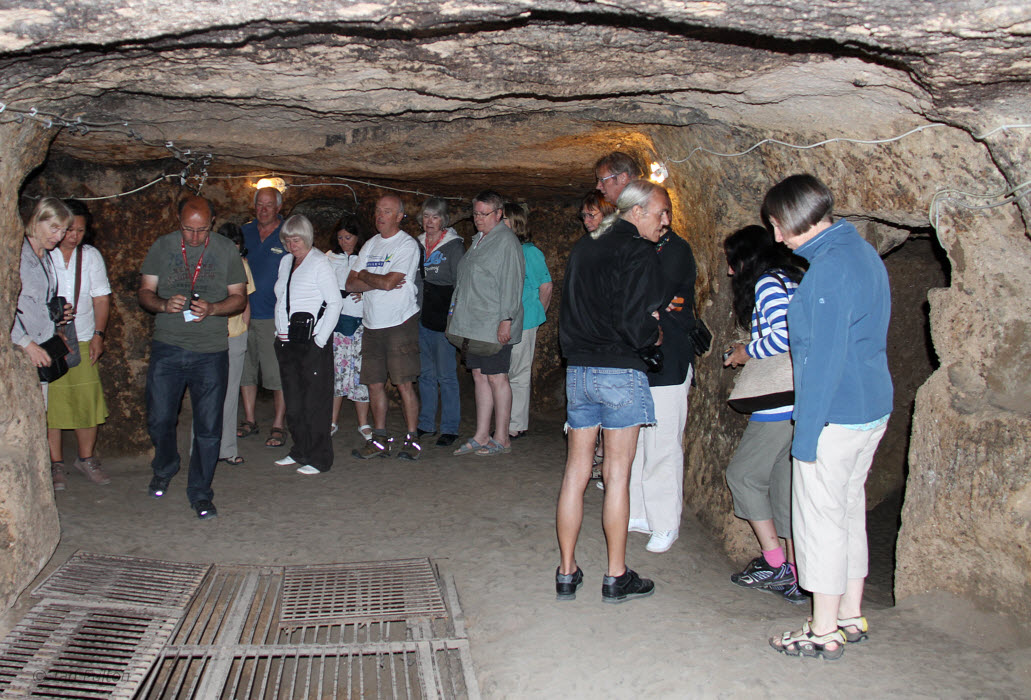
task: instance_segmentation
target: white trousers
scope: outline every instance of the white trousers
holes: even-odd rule
[[[534,358],[537,327],[523,330],[520,342],[512,347],[511,363],[509,373],[509,378],[512,394],[512,406],[509,432],[511,434],[528,429],[528,423],[531,388],[532,367]]]
[[[819,437],[816,462],[793,461],[792,502],[792,525],[796,560],[801,587],[812,592],[838,596],[845,592],[847,580],[866,578],[868,571],[868,556],[866,530],[865,481],[878,445],[886,429],[886,424],[871,430],[853,430],[832,423],[823,428]]]
[[[656,419],[655,425],[641,428],[630,476],[630,519],[647,520],[650,531],[657,532],[679,529],[683,499],[683,434],[688,412],[688,399],[694,370],[689,370],[686,381],[680,385],[651,387]]]

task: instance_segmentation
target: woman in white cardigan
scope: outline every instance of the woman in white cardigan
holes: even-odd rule
[[[279,466],[299,465],[296,472],[311,475],[329,471],[333,461],[330,420],[333,396],[333,352],[329,342],[341,310],[342,300],[333,267],[326,255],[313,247],[313,226],[305,216],[293,215],[283,223],[280,235],[284,247],[292,254],[282,257],[275,289],[276,296],[275,321],[277,336],[275,349],[280,368],[288,426],[294,442],[288,455],[276,461]]]

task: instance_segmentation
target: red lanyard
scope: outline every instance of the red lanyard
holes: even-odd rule
[[[444,235],[442,232],[441,236],[433,246],[427,246],[426,255],[427,258],[443,240]]]
[[[202,266],[204,255],[209,242],[210,242],[210,235],[205,242],[204,248],[197,262],[196,267],[193,272],[191,280],[191,287],[190,292],[192,297],[193,292],[199,272]],[[181,238],[181,247],[184,264],[188,271],[189,267],[186,251],[185,240]]]

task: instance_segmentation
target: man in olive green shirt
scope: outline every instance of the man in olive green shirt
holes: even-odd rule
[[[194,435],[186,495],[201,520],[217,516],[211,487],[220,447],[223,407],[228,379],[228,348],[227,317],[241,312],[246,306],[246,277],[236,245],[212,231],[213,213],[209,203],[201,197],[191,197],[180,203],[180,230],[160,237],[152,245],[144,261],[137,300],[144,309],[156,315],[146,391],[147,427],[155,449],[150,494],[157,498],[163,496],[180,466],[176,435],[179,409],[186,388],[190,389]]]

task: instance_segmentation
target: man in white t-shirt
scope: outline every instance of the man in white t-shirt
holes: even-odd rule
[[[364,302],[361,383],[368,386],[373,420],[373,436],[362,449],[352,451],[355,457],[366,459],[389,456],[391,449],[386,429],[387,398],[385,385],[388,376],[400,392],[407,433],[397,455],[400,459],[417,460],[422,452],[417,436],[418,400],[414,384],[420,374],[418,327],[419,305],[417,299],[416,275],[420,259],[420,249],[417,241],[399,228],[405,214],[400,197],[387,194],[378,199],[375,211],[375,224],[378,234],[363,245],[359,253],[358,269],[349,273],[346,292],[362,293]]]

